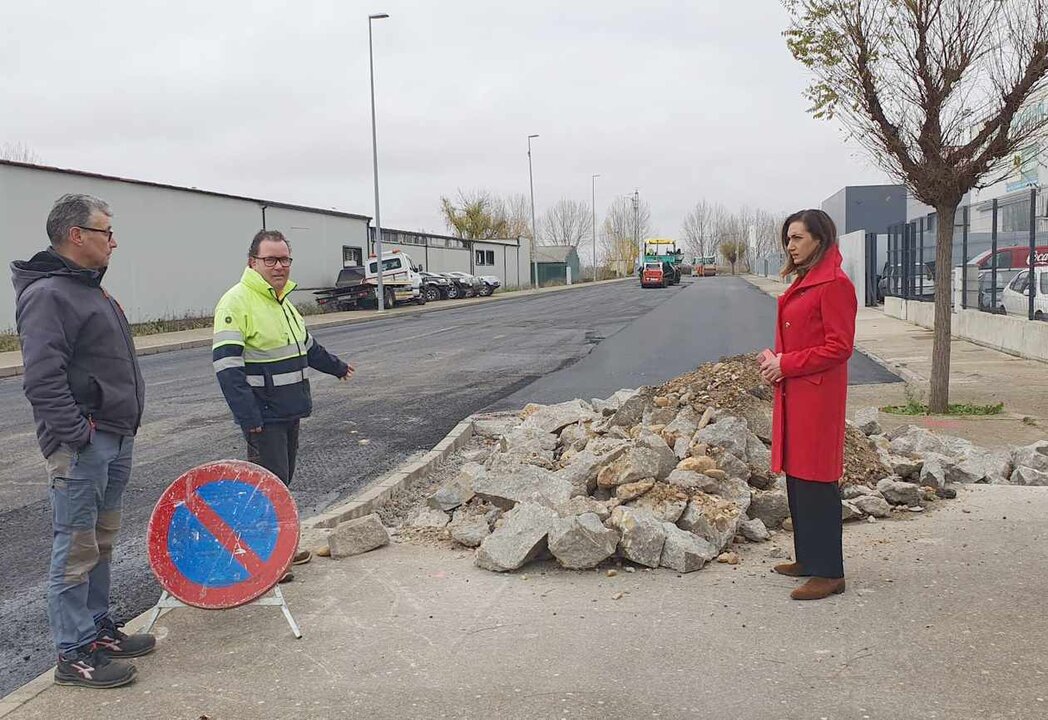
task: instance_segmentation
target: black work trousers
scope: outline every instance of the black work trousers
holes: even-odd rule
[[[788,503],[793,523],[795,561],[801,565],[807,573],[815,577],[844,578],[842,542],[842,513],[839,483],[814,482],[787,476]]]
[[[295,469],[299,440],[299,420],[284,422],[266,423],[260,433],[245,433],[249,461],[264,467],[279,477],[286,485],[290,485]]]

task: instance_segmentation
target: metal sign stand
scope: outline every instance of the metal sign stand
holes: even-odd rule
[[[274,606],[280,607],[296,639],[302,639],[302,634],[297,623],[292,615],[279,586],[272,587],[273,597],[261,597],[245,605]],[[148,621],[142,632],[149,633],[159,618],[164,609],[170,609],[192,607],[175,598],[165,590],[152,610]]]

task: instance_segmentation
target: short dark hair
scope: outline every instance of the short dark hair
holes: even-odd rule
[[[70,228],[87,225],[93,212],[98,211],[111,218],[112,211],[106,202],[88,194],[65,194],[56,200],[49,214],[46,224],[46,230],[52,246],[58,248],[67,240]]]
[[[781,271],[782,277],[794,273],[803,276],[822,260],[829,248],[835,246],[838,242],[837,230],[834,221],[826,212],[816,209],[806,209],[791,214],[783,224],[781,234],[781,241],[784,253],[787,249],[789,238],[789,228],[791,224],[798,221],[803,223],[808,231],[819,243],[819,247],[806,262],[798,266],[787,253],[786,261]]]
[[[248,258],[252,258],[257,257],[260,248],[261,242],[268,240],[273,241],[284,242],[290,252],[290,244],[284,235],[279,231],[262,229],[253,238],[249,248]]]

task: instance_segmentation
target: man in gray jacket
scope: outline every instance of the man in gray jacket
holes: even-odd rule
[[[16,296],[16,320],[22,348],[25,394],[33,409],[38,440],[49,473],[53,526],[53,541],[48,589],[48,617],[58,653],[55,683],[100,688],[118,687],[134,681],[137,670],[125,659],[146,654],[155,648],[155,638],[148,635],[125,635],[111,617],[109,605],[111,555],[121,516],[122,495],[131,475],[133,445],[144,407],[144,384],[137,360],[130,329],[120,305],[100,286],[116,244],[112,227],[112,212],[105,202],[87,195],[65,195],[56,201],[46,223],[51,246],[29,260],[11,263]]]

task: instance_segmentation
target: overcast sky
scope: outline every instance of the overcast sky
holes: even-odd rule
[[[598,216],[614,198],[638,189],[651,206],[656,232],[678,236],[684,214],[700,199],[781,211],[816,205],[845,185],[887,181],[836,125],[811,119],[801,93],[809,78],[783,45],[786,15],[777,0],[704,0],[468,2],[463,0],[146,1],[142,0],[0,2],[0,142],[21,142],[33,149],[44,164],[374,215],[366,15],[386,11],[392,17],[375,23],[376,94],[383,226],[444,232],[438,197],[461,189],[484,188],[502,194],[528,191],[526,136],[532,132],[537,212],[563,197],[590,202],[590,175],[600,173],[596,188]]]

